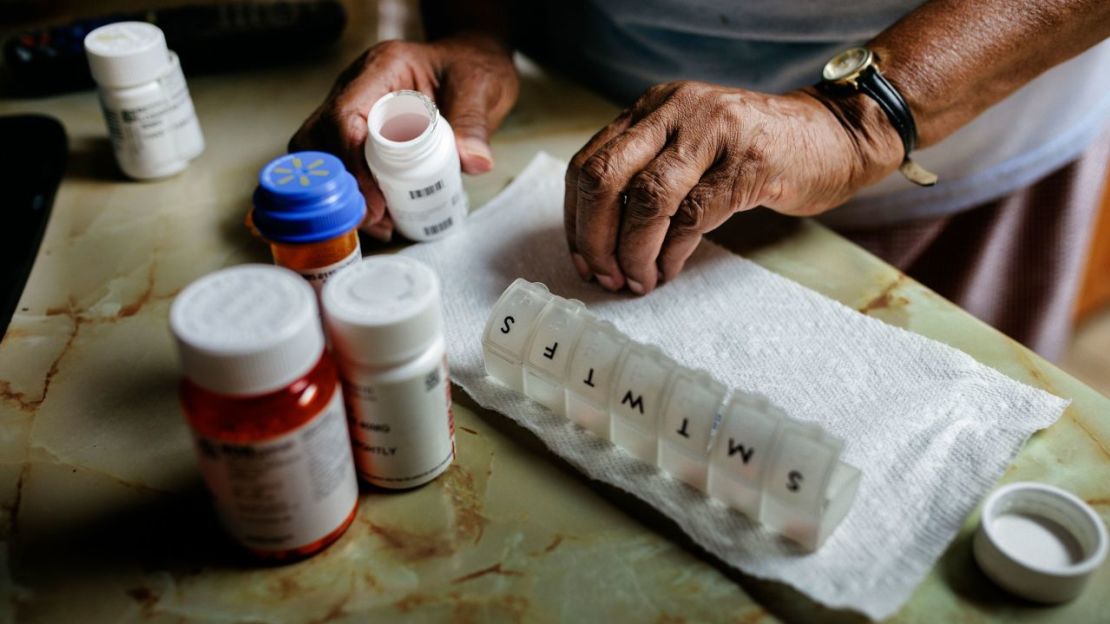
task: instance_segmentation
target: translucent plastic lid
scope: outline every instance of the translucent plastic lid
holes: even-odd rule
[[[216,393],[236,395],[262,394],[282,388],[310,371],[323,354],[324,342],[319,322],[314,291],[303,278],[286,269],[270,265],[248,264],[221,270],[205,276],[192,283],[176,297],[170,312],[170,325],[177,342],[184,375],[198,385]]]
[[[325,320],[337,354],[344,359],[365,365],[376,366],[399,362],[418,355],[434,343],[444,332],[439,281],[434,272],[421,262],[402,256],[373,256],[343,270],[330,279],[324,288],[322,298]]]

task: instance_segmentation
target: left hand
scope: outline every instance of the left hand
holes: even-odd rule
[[[705,233],[723,224],[734,212],[764,206],[788,215],[812,216],[847,201],[861,186],[877,181],[897,167],[903,155],[899,137],[868,97],[856,95],[836,102],[810,90],[773,95],[697,82],[676,82],[653,86],[637,102],[599,132],[571,159],[565,179],[565,229],[574,264],[584,280],[595,276],[602,286],[614,291],[626,286],[637,295],[652,291],[660,281],[674,279]]]

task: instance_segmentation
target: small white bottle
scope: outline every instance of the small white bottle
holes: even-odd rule
[[[144,22],[117,22],[95,29],[86,36],[84,44],[91,72],[99,87],[100,101],[118,163],[125,174],[135,179],[148,179],[169,176],[184,170],[190,161],[204,151],[204,140],[177,56],[174,52],[168,50],[163,32],[157,26]]]
[[[325,285],[322,295],[324,316],[345,391],[356,470],[369,484],[392,489],[412,488],[430,481],[447,469],[455,458],[454,433],[439,281],[434,272],[424,264],[404,256],[374,256],[338,272]]]
[[[438,239],[456,231],[463,223],[468,212],[468,199],[462,187],[460,163],[453,132],[449,123],[440,114],[431,99],[417,91],[402,90],[389,93],[378,100],[368,114],[368,137],[365,144],[365,155],[369,166],[383,194],[397,230],[411,240],[424,241]]]

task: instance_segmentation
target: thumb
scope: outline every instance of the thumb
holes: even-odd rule
[[[495,108],[499,96],[492,75],[468,75],[449,75],[444,82],[441,92],[441,99],[444,116],[453,128],[463,171],[470,174],[486,173],[493,168],[494,161],[488,138],[503,114],[495,116]]]

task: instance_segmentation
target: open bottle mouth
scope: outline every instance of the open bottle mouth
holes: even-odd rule
[[[432,134],[439,116],[437,108],[430,98],[417,91],[403,90],[389,93],[378,100],[371,109],[367,119],[369,133],[372,141],[380,147],[388,151],[406,150],[418,147]]]

